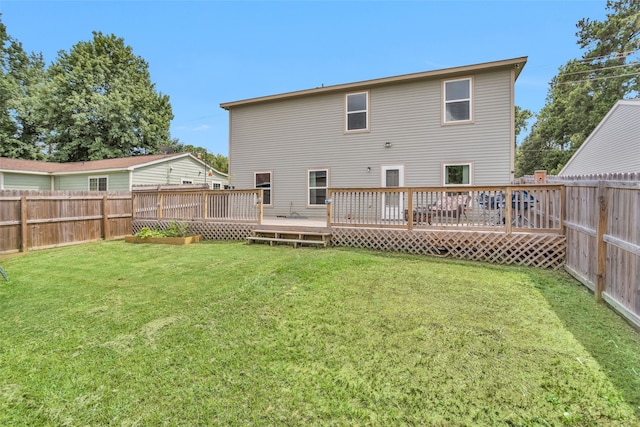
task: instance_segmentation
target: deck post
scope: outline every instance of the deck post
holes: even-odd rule
[[[413,230],[413,224],[414,226],[413,219],[414,219],[413,212],[413,190],[410,188],[407,189],[408,195],[408,211],[407,209],[408,214],[407,218],[408,224],[408,229],[409,231]]]
[[[327,228],[330,228],[332,223],[332,198],[331,189],[327,189],[327,198],[325,202],[326,206],[326,224]]]

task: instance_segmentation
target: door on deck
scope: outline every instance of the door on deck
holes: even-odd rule
[[[382,199],[382,218],[388,220],[397,220],[402,219],[404,214],[403,209],[403,196],[401,192],[384,192]],[[404,166],[400,165],[395,165],[391,166],[382,166],[382,186],[386,188],[393,187],[404,187]]]

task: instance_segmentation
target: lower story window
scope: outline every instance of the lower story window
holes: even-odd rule
[[[471,164],[444,164],[444,185],[471,185]]]
[[[219,183],[213,183],[212,185],[212,189],[215,190],[220,190],[221,188],[221,184]]]
[[[89,190],[92,191],[107,191],[108,187],[108,178],[106,177],[89,177]]]
[[[263,189],[263,205],[271,205],[272,174],[271,172],[256,172],[254,177],[255,189]]]
[[[308,173],[308,190],[309,198],[308,196],[309,205],[324,205],[327,198],[328,180],[328,170],[324,169],[325,170],[310,170]]]

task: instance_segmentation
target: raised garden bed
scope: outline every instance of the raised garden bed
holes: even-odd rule
[[[182,245],[200,242],[202,236],[196,235],[181,237],[141,237],[130,235],[132,236],[125,236],[125,243],[148,243],[159,244]]]

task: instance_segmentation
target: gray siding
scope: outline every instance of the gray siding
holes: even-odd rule
[[[330,187],[381,187],[381,167],[385,165],[404,165],[406,186],[442,185],[442,163],[473,163],[472,183],[477,185],[508,184],[511,178],[512,130],[512,90],[511,71],[506,70],[474,74],[474,124],[442,125],[441,79],[392,85],[370,89],[370,132],[344,134],[344,92],[323,94],[308,97],[237,106],[230,110],[230,184],[239,189],[253,188],[254,171],[273,171],[272,190],[273,207],[265,207],[265,215],[285,215],[292,211],[311,216],[324,216],[324,207],[307,208],[307,170],[312,169],[330,169]],[[391,143],[391,148],[385,148],[386,141]]]
[[[34,175],[22,173],[12,173],[4,172],[2,177],[3,189],[12,190],[51,190],[51,176],[47,175]]]
[[[611,112],[605,117],[601,123],[587,139],[561,172],[561,175],[577,175],[611,173],[623,173],[640,172],[640,101],[623,101],[612,108]]]

